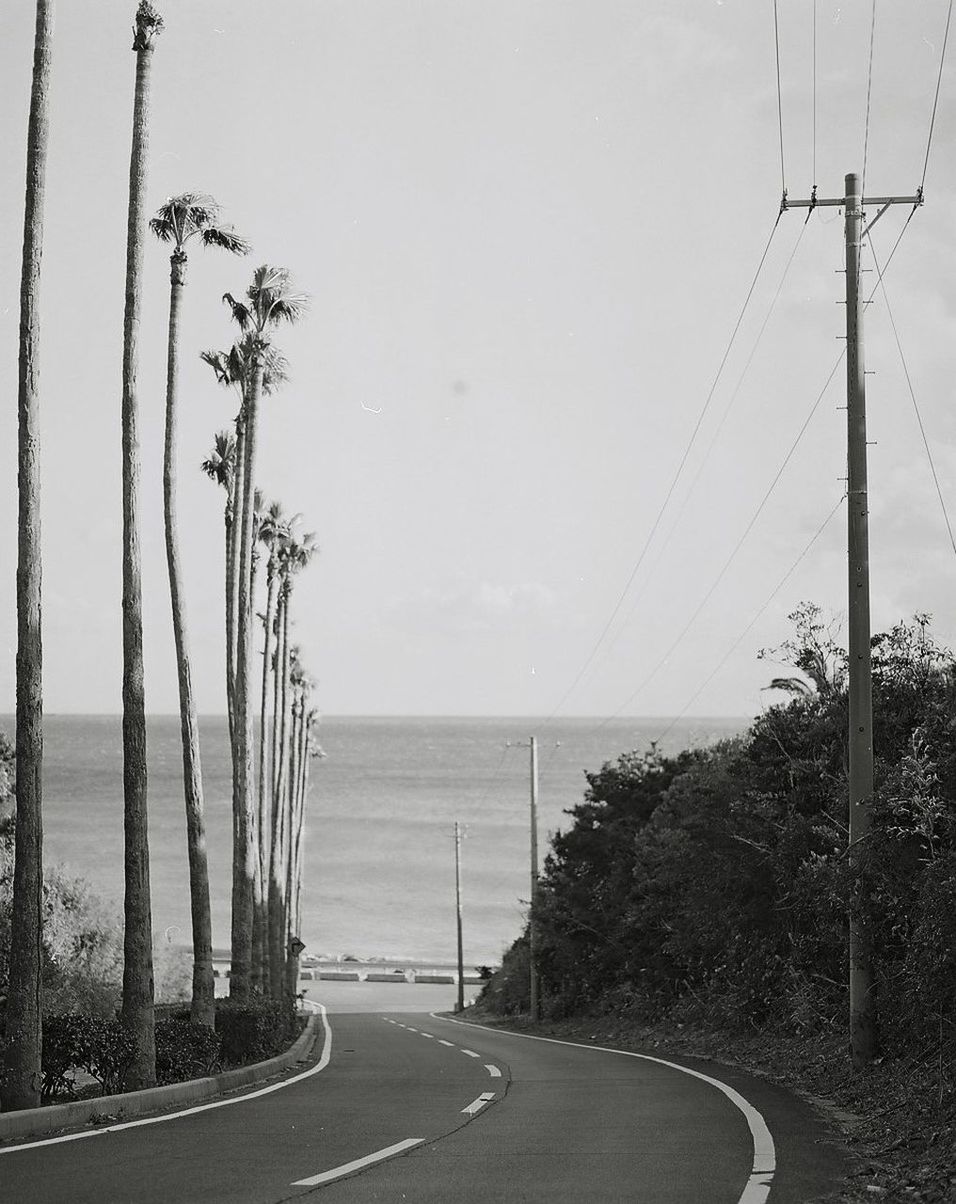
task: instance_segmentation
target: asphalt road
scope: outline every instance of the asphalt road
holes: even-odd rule
[[[431,1017],[427,1010],[450,1006],[449,990],[441,987],[323,983],[311,992],[328,1004],[332,1047],[317,1069],[265,1094],[252,1092],[225,1106],[195,1109],[188,1115],[0,1153],[0,1200],[18,1202],[257,1202],[315,1198],[325,1201],[431,1201],[452,1204],[486,1201],[644,1201],[653,1204],[758,1204],[767,1198],[768,1168],[773,1170],[770,1204],[806,1204],[837,1186],[843,1160],[805,1104],[766,1083],[722,1069],[718,1074],[730,1095],[699,1075],[719,1076],[698,1060],[685,1063],[697,1076],[659,1062],[596,1049],[534,1040]],[[759,1164],[753,1172],[756,1132]]]

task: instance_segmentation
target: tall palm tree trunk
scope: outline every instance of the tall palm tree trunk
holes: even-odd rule
[[[139,457],[136,386],[144,230],[150,75],[154,33],[161,29],[161,20],[146,0],[141,0],[136,16],[135,50],[137,58],[130,173],[123,362],[122,436],[123,554],[123,665],[124,836],[125,852],[123,1020],[135,1040],[135,1053],[125,1080],[131,1090],[151,1086],[155,1081],[154,990],[152,957],[147,802],[146,733],[143,663],[141,570],[139,538]]]
[[[253,730],[250,697],[252,639],[252,557],[254,478],[257,409],[263,381],[262,353],[257,351],[245,407],[243,488],[237,605],[236,692],[236,756],[235,763],[233,876],[230,995],[239,999],[249,995],[256,854],[253,846],[252,767]]]
[[[306,700],[303,696],[296,740],[297,749],[296,768],[290,810],[291,817],[289,870],[287,887],[289,943],[287,947],[287,991],[291,999],[295,997],[298,981],[299,955],[294,952],[293,939],[300,938],[302,864],[305,787],[308,759],[309,729],[312,717],[306,715]]]
[[[39,338],[39,294],[48,134],[48,108],[53,19],[53,0],[38,0],[27,146],[26,188],[20,300],[18,403],[18,516],[16,706],[16,809],[15,858],[4,1073],[0,1074],[0,1106],[6,1110],[37,1107],[40,1102],[42,925],[43,880],[42,863],[42,701],[41,562],[38,364]]]
[[[244,441],[244,420],[241,411],[236,423],[236,441],[235,460],[227,504],[226,585],[226,686],[230,741],[234,746],[235,736],[235,679],[239,546],[241,530]]]
[[[278,950],[281,943],[281,894],[279,886],[281,851],[281,810],[279,804],[280,736],[281,726],[283,673],[287,655],[285,615],[287,598],[284,581],[279,591],[276,618],[276,646],[274,658],[273,679],[272,756],[270,782],[270,822],[268,902],[267,915],[267,943],[269,967],[269,990],[276,998],[281,986],[275,975],[281,964]]]
[[[170,300],[168,339],[166,415],[163,482],[166,551],[178,676],[193,945],[193,969],[191,1022],[198,1025],[215,1026],[211,920],[198,721],[192,685],[176,521],[176,434],[178,378],[178,342],[180,307],[185,278],[186,255],[178,250],[171,255]]]
[[[267,807],[267,737],[268,699],[272,661],[271,636],[275,620],[276,596],[278,582],[276,553],[274,547],[270,552],[267,570],[267,597],[264,621],[264,642],[261,683],[257,815],[259,831],[259,868],[258,872],[260,912],[254,933],[256,940],[256,958],[263,994],[269,993],[269,984],[268,927],[271,826],[271,807]]]
[[[286,904],[285,895],[286,880],[287,812],[287,788],[288,741],[290,722],[289,710],[291,699],[289,687],[290,665],[290,652],[288,639],[290,590],[287,582],[282,607],[282,639],[283,653],[280,667],[279,714],[279,746],[274,801],[274,844],[271,862],[272,872],[270,887],[270,921],[272,937],[271,960],[272,989],[274,997],[280,998],[283,992],[284,980]]]
[[[300,691],[296,691],[296,696],[293,701],[290,730],[289,773],[286,803],[286,823],[284,844],[285,880],[283,930],[284,959],[283,970],[284,989],[286,998],[294,999],[296,982],[291,967],[293,956],[290,949],[290,940],[294,934],[292,910],[292,888],[295,821],[295,804],[297,789],[300,753],[300,733],[304,708]]]
[[[263,982],[262,959],[261,953],[263,940],[262,928],[264,908],[263,903],[263,880],[261,870],[261,830],[255,798],[255,782],[250,768],[249,787],[250,803],[249,838],[253,851],[252,914],[250,932],[250,990],[261,991]],[[250,644],[254,631],[255,595],[259,556],[256,546],[259,528],[257,492],[254,508],[254,515],[250,569]],[[248,671],[249,691],[248,705],[250,716],[249,723],[252,742],[250,753],[252,759],[256,759],[255,728],[252,703],[252,653],[250,648],[250,659]]]

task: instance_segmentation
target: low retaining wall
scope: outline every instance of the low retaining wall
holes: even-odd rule
[[[297,1063],[308,1061],[318,1033],[319,1015],[313,1011],[302,1034],[286,1052],[266,1061],[223,1072],[217,1075],[138,1091],[0,1114],[0,1141],[49,1133],[56,1130],[76,1128],[97,1119],[102,1123],[113,1124],[176,1106],[197,1103],[273,1077]]]

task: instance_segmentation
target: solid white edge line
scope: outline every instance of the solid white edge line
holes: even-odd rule
[[[461,1110],[463,1114],[467,1114],[474,1115],[488,1103],[496,1098],[495,1093],[483,1093],[470,1104]]]
[[[298,1186],[309,1187],[330,1182],[358,1170],[389,1158],[424,1142],[424,1138],[409,1138],[371,1154],[310,1177],[294,1181],[290,1186]]]
[[[130,1128],[162,1123],[214,1109],[233,1105],[260,1098],[317,1074],[326,1068],[331,1058],[332,1034],[325,1006],[318,1002],[308,1001],[311,1005],[319,1010],[324,1030],[324,1041],[322,1055],[315,1065],[300,1073],[262,1088],[232,1098],[215,1100],[175,1112],[135,1120],[21,1144],[0,1148],[0,1155],[16,1153],[21,1150],[31,1149],[115,1133]]]
[[[719,1080],[687,1067],[647,1054],[514,1032],[494,1028],[493,1033],[631,1057],[663,1065],[700,1080],[716,1088],[742,1113],[748,1125],[753,1143],[753,1160],[750,1176],[737,1204],[765,1204],[770,1192],[775,1171],[775,1147],[771,1133],[761,1113],[734,1089]],[[433,1019],[476,1029],[482,1026],[431,1013]]]
[[[485,1068],[491,1077],[501,1077],[501,1070],[496,1065],[490,1064],[485,1064]]]

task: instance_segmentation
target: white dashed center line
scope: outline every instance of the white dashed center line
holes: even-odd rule
[[[475,1052],[468,1049],[462,1048],[461,1052],[468,1056],[475,1058],[478,1058],[480,1055]]]
[[[462,1114],[467,1114],[474,1115],[484,1106],[496,1098],[495,1093],[482,1093],[478,1098],[462,1110]]]
[[[485,1064],[485,1068],[491,1077],[501,1077],[501,1070],[496,1065],[490,1064]]]

